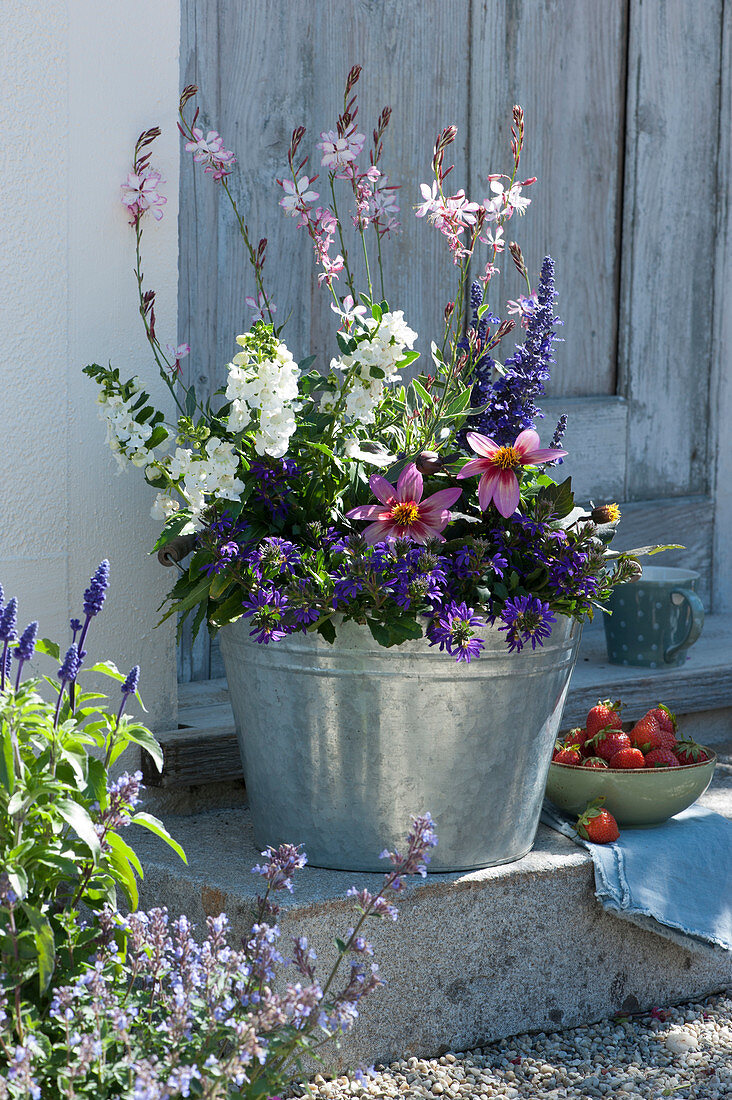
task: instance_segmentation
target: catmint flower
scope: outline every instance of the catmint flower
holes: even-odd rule
[[[17,902],[19,898],[11,886],[9,877],[7,872],[0,873],[0,903],[4,906],[12,909]]]
[[[276,850],[269,846],[261,854],[265,859],[265,863],[255,865],[252,869],[252,873],[260,874],[266,878],[271,890],[277,890],[286,889],[292,893],[292,874],[307,864],[307,856],[299,848],[289,844],[282,844]]]
[[[105,558],[97,568],[84,595],[84,613],[90,618],[95,616],[101,611],[109,583],[109,561]]]

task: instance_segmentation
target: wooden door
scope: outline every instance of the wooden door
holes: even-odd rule
[[[268,237],[267,283],[281,311],[293,310],[285,335],[297,358],[314,351],[326,365],[334,350],[333,314],[315,282],[308,241],[277,205],[291,130],[300,123],[307,127],[306,145],[316,166],[318,132],[334,127],[346,73],[353,63],[364,65],[359,91],[361,129],[368,134],[382,105],[394,109],[385,144],[384,166],[399,190],[403,231],[385,259],[388,299],[420,334],[420,350],[427,352],[452,289],[452,268],[441,237],[409,209],[419,200],[418,183],[429,179],[432,147],[437,132],[450,123],[458,125],[452,180],[479,201],[487,195],[486,175],[507,167],[511,105],[520,102],[526,111],[527,141],[521,170],[538,177],[527,218],[512,227],[534,272],[548,251],[557,262],[558,308],[564,322],[542,436],[549,435],[560,412],[569,413],[567,471],[581,499],[618,500],[625,515],[619,545],[671,540],[687,547],[665,561],[701,569],[704,599],[711,601],[714,433],[710,428],[715,376],[713,336],[723,306],[712,263],[728,182],[717,155],[726,73],[722,60],[723,22],[729,23],[730,0],[379,0],[183,0],[181,84],[197,83],[203,118],[239,156],[238,170],[229,180],[254,238]],[[237,333],[248,328],[251,316],[243,301],[253,285],[230,210],[214,183],[182,153],[181,216],[180,338],[193,346],[186,367],[197,388],[212,392],[222,383]],[[183,639],[179,678],[195,679],[224,674],[204,635],[194,646]],[[520,292],[518,276],[508,261],[495,294],[495,305]]]

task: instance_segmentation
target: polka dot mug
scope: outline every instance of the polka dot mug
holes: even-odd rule
[[[642,577],[638,581],[617,585],[606,605],[612,615],[603,614],[609,662],[613,664],[657,668],[679,667],[685,663],[688,650],[699,637],[704,623],[704,606],[694,590],[701,576],[693,570],[668,567],[644,566]]]

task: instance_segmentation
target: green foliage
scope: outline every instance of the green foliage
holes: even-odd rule
[[[27,997],[41,1004],[53,977],[56,985],[77,968],[94,944],[78,920],[82,909],[94,913],[107,904],[116,905],[118,889],[132,909],[138,901],[137,878],[142,878],[142,866],[132,847],[118,833],[124,826],[137,825],[160,836],[185,860],[184,852],[155,817],[135,810],[141,775],[123,776],[116,783],[110,782],[110,768],[130,745],[142,746],[161,767],[163,754],[151,733],[136,720],[99,707],[99,692],[77,692],[74,712],[65,698],[56,721],[55,706],[39,695],[40,679],[24,681],[17,690],[0,691],[0,958],[0,968],[10,985],[19,984]],[[119,682],[125,679],[112,663],[102,662],[89,669]],[[58,646],[44,639],[36,648],[58,659]]]

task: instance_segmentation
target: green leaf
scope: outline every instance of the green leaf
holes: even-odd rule
[[[36,641],[35,648],[36,652],[50,656],[56,660],[60,660],[60,647],[57,643],[45,638]]]
[[[340,350],[343,355],[352,355],[355,351],[357,347],[357,342],[353,338],[349,338],[345,333],[338,331],[336,335],[337,342]]]
[[[465,389],[448,403],[442,415],[446,419],[455,417],[461,414],[470,406],[471,396],[471,389]]]
[[[412,379],[411,386],[419,396],[423,402],[432,406],[433,400],[430,394],[418,379]]]
[[[96,663],[85,671],[101,673],[119,682],[124,682],[126,677],[119,670],[114,662],[108,661],[105,661]]]
[[[26,903],[20,903],[34,931],[34,938],[38,959],[39,979],[40,989],[42,993],[48,988],[55,966],[56,959],[54,934],[47,917],[34,907]]]
[[[140,812],[131,817],[131,824],[138,824],[152,832],[163,840],[179,855],[183,862],[187,864],[187,858],[182,847],[172,837],[165,828],[163,824],[154,816],[144,812]]]
[[[13,870],[8,872],[8,876],[10,884],[15,893],[22,899],[27,895],[28,885],[26,871],[21,867],[17,867]]]
[[[299,369],[303,372],[306,372],[316,359],[317,357],[314,353],[302,359],[298,364]]]
[[[560,519],[568,515],[574,509],[574,498],[570,476],[559,484],[552,483],[541,488],[535,497],[538,502],[551,502],[553,514]]]
[[[159,772],[162,773],[163,767],[163,753],[160,745],[150,731],[145,727],[141,725],[131,725],[125,727],[124,734],[129,740],[143,748],[152,758]]]
[[[54,808],[63,819],[83,842],[89,847],[95,863],[99,860],[101,853],[100,843],[92,821],[85,808],[79,804],[68,799],[62,799],[54,802]]]
[[[122,887],[131,910],[137,909],[139,902],[139,893],[134,873],[129,862],[119,850],[113,845],[107,857],[113,878]],[[120,839],[116,834],[112,834],[116,841]]]
[[[484,315],[488,311],[490,307],[488,303],[483,303],[478,309],[477,314],[479,320]]]
[[[134,851],[121,837],[118,833],[112,832],[107,834],[107,840],[112,848],[122,854],[135,870],[141,880],[144,876],[143,868],[137,855]]]
[[[336,639],[336,630],[331,618],[326,618],[317,625],[317,631],[329,644],[333,644]]]
[[[15,788],[15,776],[12,739],[10,727],[4,724],[0,732],[0,784],[12,795]]]
[[[367,623],[374,640],[380,645],[384,647],[388,647],[392,644],[390,632],[384,624],[374,619],[367,618]]]
[[[186,393],[185,402],[185,410],[187,416],[192,417],[196,408],[196,401],[195,386],[191,385]]]

